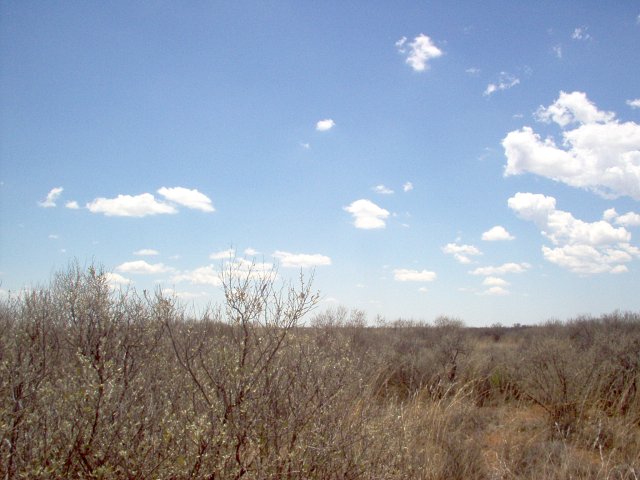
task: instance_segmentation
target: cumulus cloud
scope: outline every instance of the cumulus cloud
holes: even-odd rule
[[[610,208],[605,211],[603,215],[603,220],[627,227],[631,227],[640,226],[640,214],[633,212],[628,212],[620,216],[614,208]]]
[[[606,245],[629,242],[632,235],[623,227],[614,227],[608,222],[603,220],[590,223],[577,219],[569,212],[556,209],[556,198],[540,194],[524,193],[519,192],[508,200],[508,206],[522,219],[534,222],[541,230],[544,236],[556,244],[586,244],[594,246]]]
[[[50,191],[42,202],[38,202],[38,206],[45,208],[51,208],[56,207],[56,201],[63,192],[63,187],[57,187],[50,190]]]
[[[502,142],[507,160],[504,176],[532,173],[558,181],[574,187],[590,190],[604,197],[628,196],[640,201],[640,125],[633,122],[620,123],[615,118],[614,113],[601,111],[581,92],[566,93],[561,91],[558,100],[548,107],[540,107],[535,115],[538,120],[555,123],[564,129],[562,145],[558,146],[552,138],[543,139],[528,126],[508,133]]]
[[[533,222],[541,231],[542,235],[551,241],[554,247],[542,246],[542,252],[546,260],[579,274],[611,273],[620,273],[627,270],[625,264],[640,256],[640,249],[629,244],[632,235],[623,227],[614,227],[610,222],[619,217],[613,208],[604,212],[603,219],[595,222],[586,222],[575,218],[571,213],[556,209],[556,199],[545,195],[520,192],[508,200],[508,206],[522,219]],[[634,214],[624,217],[623,221],[634,221]]]
[[[636,108],[640,108],[640,98],[636,99],[628,100],[627,99],[626,104],[629,106],[634,109]]]
[[[124,285],[128,285],[132,283],[132,281],[117,273],[111,272],[107,272],[106,275],[107,282],[112,288],[116,288]]]
[[[481,238],[485,241],[508,241],[513,240],[516,238],[508,232],[504,227],[498,225],[493,227],[487,231],[483,233]]]
[[[297,254],[281,251],[276,251],[271,255],[279,261],[281,266],[285,268],[305,268],[319,266],[326,266],[331,265],[331,259],[327,256],[319,254],[305,254],[301,253]]]
[[[532,266],[527,263],[520,263],[508,262],[510,263],[505,263],[499,266],[493,266],[481,267],[477,268],[469,273],[473,275],[488,276],[501,276],[507,274],[514,274],[523,273],[527,271]]]
[[[615,116],[614,112],[609,112],[599,111],[594,103],[589,100],[584,92],[580,92],[576,91],[571,93],[561,91],[558,99],[551,105],[547,107],[541,106],[538,108],[535,115],[538,120],[548,123],[554,122],[563,127],[573,123],[585,124],[600,123],[605,123],[614,120]]]
[[[248,256],[254,256],[259,254],[260,252],[250,247],[244,250],[244,254]]]
[[[141,256],[155,256],[160,255],[158,251],[154,249],[141,249],[134,252],[134,255]]]
[[[436,273],[431,271],[423,270],[419,271],[415,270],[403,269],[396,269],[393,271],[394,275],[394,279],[397,281],[427,282],[434,281],[437,277]]]
[[[405,182],[407,183],[403,184],[403,190],[405,193],[410,191],[414,189],[412,182]]]
[[[386,195],[390,195],[394,193],[394,191],[384,185],[381,184],[371,188],[376,193]]]
[[[386,225],[385,220],[389,217],[390,213],[369,200],[365,199],[361,199],[353,202],[349,205],[342,208],[347,212],[351,213],[354,218],[354,224],[356,228],[363,229],[376,229],[385,228]]]
[[[316,130],[319,131],[327,131],[331,129],[335,126],[335,124],[334,120],[330,119],[323,119],[325,120],[321,120],[316,123]]]
[[[508,282],[501,278],[492,276],[489,276],[484,279],[482,283],[484,286],[495,287],[505,287],[509,285],[509,282]]]
[[[489,96],[498,91],[501,91],[509,89],[519,84],[520,80],[513,75],[507,72],[501,72],[497,83],[489,83],[482,95]]]
[[[226,260],[233,259],[235,256],[235,249],[231,248],[226,250],[215,252],[209,255],[209,258],[213,260]]]
[[[200,192],[196,189],[189,189],[182,187],[175,187],[169,188],[165,187],[161,187],[157,192],[168,200],[175,203],[191,209],[194,209],[206,212],[211,212],[215,211],[211,201],[208,197]]]
[[[137,260],[123,263],[115,268],[116,271],[124,273],[147,275],[164,273],[172,271],[173,269],[161,263],[151,264],[143,260]]]
[[[424,71],[430,69],[429,60],[440,57],[444,53],[434,43],[429,36],[420,33],[413,41],[407,44],[407,38],[403,37],[395,43],[399,52],[406,55],[406,63],[415,71]]]
[[[462,264],[466,264],[471,263],[471,259],[469,257],[473,256],[477,256],[482,254],[480,250],[476,247],[472,245],[463,245],[455,243],[450,243],[442,247],[442,251],[446,254],[453,255],[456,260]]]
[[[140,217],[162,214],[173,214],[177,213],[177,209],[173,206],[166,203],[160,202],[150,193],[145,193],[133,196],[129,195],[119,195],[115,198],[97,198],[86,205],[87,209],[93,213],[101,213],[107,216]]]
[[[220,274],[216,271],[214,265],[209,265],[201,267],[195,269],[177,274],[172,277],[172,281],[176,283],[187,282],[196,285],[210,285],[216,287],[221,286],[222,282],[220,278]]]
[[[73,209],[76,210],[80,208],[80,207],[77,201],[69,201],[65,203],[65,207],[69,209]]]

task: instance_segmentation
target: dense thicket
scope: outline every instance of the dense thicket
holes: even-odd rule
[[[225,304],[193,319],[170,297],[111,290],[104,272],[74,266],[54,277],[49,286],[0,301],[0,475],[4,478],[185,478],[310,479],[601,478],[638,479],[640,468],[640,314],[621,313],[530,327],[470,329],[454,318],[438,318],[432,325],[400,321],[367,327],[361,312],[335,309],[310,316],[319,299],[305,282],[278,289],[272,276],[231,268],[223,274]]]

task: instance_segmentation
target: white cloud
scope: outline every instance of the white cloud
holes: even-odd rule
[[[577,40],[590,40],[591,36],[587,33],[587,27],[585,26],[581,26],[583,27],[579,27],[575,28],[571,36],[572,39]]]
[[[323,119],[325,120],[321,120],[316,123],[316,130],[319,131],[327,131],[331,129],[335,126],[335,124],[334,120],[330,119]]]
[[[172,271],[173,269],[161,263],[151,264],[143,260],[134,261],[126,262],[116,267],[116,271],[124,273],[148,275],[155,274],[164,273]]]
[[[143,256],[155,256],[159,255],[159,251],[152,249],[141,249],[135,252],[134,251],[134,255]]]
[[[394,275],[394,279],[397,281],[406,281],[425,282],[429,282],[434,281],[437,277],[436,273],[431,271],[423,270],[421,271],[405,269],[396,269],[393,271]]]
[[[51,208],[56,206],[56,201],[64,190],[63,187],[56,187],[51,190],[47,195],[46,199],[43,201],[38,203],[39,206],[45,208]]]
[[[498,91],[501,91],[509,89],[519,84],[520,80],[513,75],[507,72],[501,72],[497,83],[490,83],[486,88],[483,95],[488,96]]]
[[[557,46],[553,46],[552,49],[557,57],[557,58],[561,59],[562,57],[562,46],[560,45],[555,45]]]
[[[469,272],[470,274],[474,275],[489,276],[493,276],[509,274],[514,274],[523,273],[527,271],[532,266],[527,263],[516,263],[510,262],[499,266],[493,266],[481,267]]]
[[[631,227],[640,226],[640,214],[633,212],[627,212],[627,213],[619,216],[615,219],[615,223],[627,227]]]
[[[631,234],[622,227],[615,228],[608,222],[603,220],[590,223],[574,218],[571,213],[556,209],[556,198],[539,194],[525,193],[519,192],[508,200],[508,206],[522,219],[534,222],[541,230],[544,236],[557,245],[564,244],[584,244],[596,246],[630,242]]]
[[[505,287],[509,285],[509,282],[508,282],[501,278],[492,276],[489,276],[484,279],[482,283],[484,286],[497,287]]]
[[[429,36],[420,33],[412,42],[408,44],[410,48],[407,54],[406,45],[406,37],[403,37],[395,43],[396,46],[399,52],[407,55],[406,62],[415,71],[424,71],[429,69],[429,60],[442,56],[443,52],[435,45]]]
[[[609,112],[599,111],[593,102],[588,99],[585,93],[576,91],[569,93],[561,91],[558,100],[548,107],[540,106],[537,110],[535,116],[538,120],[548,123],[552,121],[563,127],[573,123],[585,124],[600,123],[605,123],[614,120],[615,116],[614,112]]]
[[[132,281],[117,273],[111,272],[107,272],[106,275],[107,282],[112,288],[116,288],[124,285],[128,285],[132,283]]]
[[[513,240],[516,238],[508,232],[504,227],[498,225],[493,227],[487,231],[482,234],[482,240],[487,241],[508,241]]]
[[[277,259],[284,268],[305,268],[319,266],[326,266],[331,265],[331,259],[327,256],[319,254],[297,254],[281,251],[276,251],[271,255]]]
[[[387,195],[394,194],[394,190],[390,189],[384,185],[381,184],[374,187],[372,187],[372,189],[375,193]]]
[[[629,100],[626,101],[626,104],[632,108],[640,108],[640,98],[637,99]]]
[[[468,74],[473,76],[477,76],[480,72],[481,71],[479,68],[475,67],[470,67],[472,68],[468,68],[464,71]]]
[[[311,148],[310,143],[304,142],[300,142],[300,145],[303,149],[308,150]]]
[[[214,212],[215,210],[210,199],[196,189],[189,189],[182,187],[175,187],[169,188],[165,187],[161,187],[157,192],[168,200],[191,209],[195,209],[205,212]]]
[[[69,201],[65,203],[65,207],[69,209],[73,209],[76,210],[80,208],[78,202],[76,201]]]
[[[196,285],[210,285],[216,287],[221,286],[222,282],[220,278],[220,274],[216,271],[214,265],[208,265],[206,266],[200,267],[190,271],[180,273],[172,277],[172,281],[176,283],[187,282]]]
[[[209,255],[209,258],[213,260],[229,260],[234,258],[235,256],[235,249],[231,248],[226,250],[215,252]]]
[[[465,264],[471,263],[470,256],[475,256],[482,255],[481,251],[477,247],[470,245],[463,245],[455,243],[450,243],[442,247],[442,251],[446,254],[453,255],[456,260],[460,263]]]
[[[403,184],[403,190],[405,193],[413,190],[414,188],[412,182],[405,182],[407,183]]]
[[[49,239],[53,239],[55,240],[59,239],[59,235],[57,234],[49,234],[48,237]]]
[[[538,120],[557,123],[561,127],[577,124],[575,128],[563,130],[562,146],[557,146],[552,138],[543,140],[528,126],[509,132],[502,142],[507,160],[504,176],[532,173],[562,182],[568,185],[593,191],[604,197],[617,197],[626,195],[640,201],[640,125],[633,122],[619,123],[612,112],[599,111],[583,92],[574,92],[570,94],[561,91],[558,100],[548,108],[540,107],[536,115]]]
[[[620,216],[614,208],[611,208],[606,210],[603,214],[603,220],[627,227],[631,227],[640,226],[640,214],[633,212],[628,212]]]
[[[555,198],[538,194],[520,192],[508,200],[508,205],[520,218],[533,222],[541,231],[542,235],[549,239],[556,247],[542,246],[542,252],[546,260],[576,273],[583,274],[608,273],[622,273],[628,269],[624,264],[640,256],[640,249],[629,244],[632,235],[623,227],[613,227],[609,221],[620,218],[614,209],[605,210],[602,220],[594,222],[585,222],[574,217],[571,213],[557,209]],[[633,222],[635,218],[633,212],[621,220]]]
[[[483,292],[484,295],[497,296],[502,296],[509,295],[510,292],[504,288],[499,286],[493,286],[495,287],[491,287]]]
[[[388,211],[378,206],[369,200],[365,199],[361,199],[351,203],[349,206],[343,207],[344,210],[352,214],[354,218],[354,224],[356,228],[363,229],[376,229],[385,228],[386,224],[385,221],[390,214]]]
[[[254,256],[259,254],[260,252],[250,247],[244,250],[244,254],[248,256]]]
[[[173,206],[156,200],[152,194],[145,193],[136,196],[124,195],[119,195],[115,198],[110,199],[101,197],[94,200],[86,205],[87,209],[93,213],[101,213],[107,216],[142,217],[150,215],[165,214],[173,214],[177,213],[177,209]]]

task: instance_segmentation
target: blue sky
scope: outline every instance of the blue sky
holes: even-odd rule
[[[250,260],[265,270],[276,264],[282,281],[315,268],[314,286],[322,293],[322,309],[339,306],[364,310],[372,322],[376,315],[429,320],[439,315],[457,316],[470,325],[526,323],[640,307],[640,21],[640,2],[188,2],[51,2],[4,1],[0,9],[0,294],[42,284],[72,261],[105,265],[113,284],[152,290],[160,285],[196,307],[221,300],[217,272],[233,257],[241,269]]]

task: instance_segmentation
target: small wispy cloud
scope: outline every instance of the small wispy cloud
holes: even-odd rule
[[[561,59],[563,54],[561,45],[555,45],[557,46],[553,46],[552,49],[554,53],[558,59]]]
[[[403,37],[394,44],[399,52],[407,55],[405,62],[415,71],[424,71],[429,69],[429,60],[440,57],[444,54],[441,49],[437,47],[429,36],[420,33],[413,41],[407,44],[407,38]]]
[[[466,73],[472,76],[476,76],[480,74],[481,70],[479,68],[475,67],[470,67],[465,70],[465,74]]]
[[[215,252],[209,255],[209,258],[213,260],[230,260],[234,258],[235,256],[235,249],[231,248],[226,250]]]
[[[513,75],[507,72],[501,72],[497,82],[488,84],[483,94],[485,96],[489,96],[498,91],[502,91],[507,90],[519,84],[520,80]]]
[[[65,206],[66,208],[76,210],[80,208],[80,207],[77,201],[69,201],[65,203]]]
[[[316,123],[316,130],[319,131],[327,131],[331,129],[335,126],[335,123],[333,119],[323,119],[325,120],[321,120]]]
[[[403,186],[403,190],[405,193],[410,191],[414,189],[412,182],[406,182]]]
[[[625,101],[627,105],[634,109],[639,108],[640,108],[640,98],[636,99],[630,100]]]
[[[372,189],[375,193],[379,194],[388,195],[394,194],[394,191],[391,189],[382,184],[372,187]]]
[[[38,203],[39,206],[45,208],[51,208],[56,207],[56,201],[60,196],[64,190],[63,187],[56,187],[51,190],[47,195],[44,201]]]
[[[587,32],[588,27],[584,26],[582,26],[574,29],[573,34],[572,32],[571,38],[574,40],[579,40],[584,41],[589,40],[593,37],[589,34]]]
[[[155,256],[160,255],[158,251],[154,249],[141,249],[134,252],[134,255],[141,256]]]

